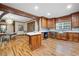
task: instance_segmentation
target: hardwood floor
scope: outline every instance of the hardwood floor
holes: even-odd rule
[[[26,36],[17,36],[15,40],[14,38],[8,42],[5,41],[2,45],[1,47],[0,45],[0,55],[3,56],[78,56],[79,54],[79,43],[77,42],[63,41],[64,40],[51,39],[51,38],[44,40],[42,40],[42,46],[39,48],[33,51],[30,49],[28,41],[28,37]]]
[[[28,55],[26,56],[31,55],[32,55],[31,52],[30,48],[29,47],[27,38],[23,36],[17,36],[16,39],[12,39],[12,40],[8,42],[4,42],[2,45],[1,49],[0,50],[1,54],[0,55],[6,55],[19,56],[23,56]],[[6,45],[6,43],[7,43],[7,44]]]

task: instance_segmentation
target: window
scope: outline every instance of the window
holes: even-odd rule
[[[59,30],[70,30],[71,28],[71,22],[67,21],[66,22],[62,22],[56,23],[56,29]]]
[[[2,25],[1,23],[0,28],[0,32],[6,32],[7,28],[7,26],[6,25]]]

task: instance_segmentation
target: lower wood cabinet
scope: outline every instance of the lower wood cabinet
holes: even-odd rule
[[[57,39],[61,39],[61,34],[60,33],[56,33],[56,37]]]
[[[62,35],[62,40],[68,40],[68,33],[64,33],[60,35]]]
[[[72,41],[79,41],[79,33],[74,33],[74,40]]]
[[[67,40],[72,41],[79,42],[79,33],[67,32],[69,33],[58,33],[56,34],[56,38],[60,40]]]
[[[64,40],[68,40],[68,34],[66,33],[57,33],[56,36],[57,39]]]
[[[33,36],[28,35],[29,39],[29,44],[31,49],[34,50],[40,47],[41,45],[41,34],[37,35],[31,35]]]
[[[73,41],[73,35],[74,37],[73,33],[68,33],[68,37],[69,35],[68,39],[71,41]]]
[[[78,42],[79,40],[79,33],[71,33],[73,32],[69,33],[68,32],[69,38],[70,41],[74,41]]]

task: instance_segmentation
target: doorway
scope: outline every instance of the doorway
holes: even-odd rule
[[[35,21],[27,23],[27,32],[31,32],[35,31]]]

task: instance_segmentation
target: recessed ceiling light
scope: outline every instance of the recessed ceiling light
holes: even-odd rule
[[[37,9],[40,7],[36,6],[34,8],[35,10],[39,10]]]
[[[73,5],[68,5],[67,7],[69,10],[72,6]]]
[[[46,14],[49,16],[52,14],[48,13]]]

